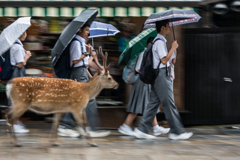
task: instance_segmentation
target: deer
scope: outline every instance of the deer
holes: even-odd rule
[[[90,99],[95,98],[104,88],[113,89],[117,89],[119,85],[112,77],[109,72],[110,65],[107,67],[107,53],[103,54],[101,47],[100,46],[99,51],[103,60],[103,70],[98,69],[96,74],[92,78],[89,82],[78,82],[73,80],[67,79],[52,78],[36,77],[23,77],[15,78],[8,82],[6,86],[7,97],[11,98],[12,105],[7,109],[2,112],[6,115],[5,116],[11,137],[12,141],[14,145],[20,147],[17,141],[16,136],[13,130],[13,125],[16,119],[18,119],[25,111],[30,110],[37,113],[42,114],[55,114],[52,126],[50,139],[54,146],[58,144],[54,144],[57,137],[57,129],[61,118],[63,113],[71,112],[74,116],[77,123],[79,125],[84,129],[88,143],[92,146],[97,146],[89,135],[86,131],[86,124],[85,109]],[[90,50],[90,54],[93,52]]]

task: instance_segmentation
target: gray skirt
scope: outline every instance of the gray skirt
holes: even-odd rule
[[[147,107],[150,97],[151,85],[143,83],[140,79],[139,77],[135,82],[132,87],[128,104],[127,111],[127,112],[134,113],[143,114],[146,107]]]

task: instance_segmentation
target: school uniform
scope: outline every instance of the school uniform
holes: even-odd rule
[[[25,54],[25,48],[24,50],[22,42],[18,39],[12,46],[10,49],[10,62],[12,66],[13,70],[13,73],[11,79],[18,77],[22,77],[26,76],[25,67],[24,67],[26,64],[21,68],[18,67],[18,63],[20,63],[24,62]]]
[[[21,68],[18,67],[18,63],[20,63],[24,62],[25,54],[25,48],[24,50],[22,42],[19,39],[11,46],[10,51],[10,61],[13,71],[12,75],[10,79],[10,80],[14,78],[21,77],[25,77],[26,75],[25,68],[24,66]],[[12,104],[10,98],[8,98],[8,106],[12,106],[10,105]],[[24,65],[26,65],[25,63]]]
[[[144,113],[140,124],[138,128],[141,131],[145,133],[149,133],[150,130],[155,116],[160,104],[162,104],[167,122],[171,129],[171,133],[180,134],[185,132],[183,127],[179,113],[176,106],[175,105],[173,91],[173,84],[170,79],[169,73],[165,73],[170,71],[165,68],[170,66],[170,65],[169,61],[165,65],[161,63],[159,67],[159,73],[156,79],[154,84],[152,85],[149,103]],[[154,44],[152,49],[153,53],[153,58],[154,66],[155,70],[157,68],[160,61],[160,59],[164,58],[168,53],[166,44],[167,40],[160,34],[158,34],[156,38],[154,40],[158,38],[162,39],[157,41]]]
[[[70,77],[72,80],[76,80],[79,82],[88,82],[89,80],[88,74],[87,73],[87,69],[89,56],[87,56],[81,61],[74,65],[73,69],[70,75]],[[70,66],[72,66],[72,61],[80,59],[82,53],[86,52],[85,41],[86,40],[78,35],[76,35],[75,38],[77,40],[73,40],[70,45]],[[85,110],[87,118],[88,124],[91,128],[92,130],[96,130],[97,125],[98,126],[99,121],[97,107],[96,99],[95,98],[90,100]],[[72,129],[76,126],[76,122],[72,114],[73,113],[66,113],[63,115],[62,124],[60,125],[64,126],[65,129]]]
[[[127,108],[127,112],[134,113],[143,114],[148,104],[150,99],[151,85],[143,83],[138,76],[138,78],[134,84],[133,85],[131,91]],[[136,73],[140,69],[143,57],[144,52],[145,50],[139,55],[135,68]],[[160,112],[160,110],[157,111]]]

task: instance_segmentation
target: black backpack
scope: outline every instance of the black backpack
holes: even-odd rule
[[[57,77],[59,78],[63,78],[67,79],[70,78],[70,75],[72,71],[74,65],[70,66],[70,47],[71,43],[68,44],[68,45],[63,52],[57,62],[55,66],[54,65],[54,70]],[[70,42],[72,42],[76,40],[79,41],[81,46],[81,50],[83,51],[83,47],[82,42],[75,38]]]
[[[10,49],[8,50],[4,53],[1,55],[0,56],[0,68],[1,66],[0,75],[0,79],[5,81],[11,79],[13,72],[13,70],[10,59]],[[19,44],[20,46],[20,43],[19,42],[15,42],[14,44]]]
[[[153,45],[157,40],[161,40],[162,39],[158,38],[152,42],[148,47],[144,53],[143,58],[140,69],[140,73],[139,74],[141,81],[147,84],[154,84],[156,78],[157,78],[159,71],[159,67],[161,63],[161,59],[158,65],[157,69],[154,69],[153,64],[153,54],[152,49]]]

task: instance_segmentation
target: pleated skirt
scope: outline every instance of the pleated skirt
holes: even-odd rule
[[[139,77],[135,83],[134,83],[132,87],[128,104],[127,111],[127,112],[134,113],[143,114],[147,106],[150,99],[151,87],[151,85],[143,83],[140,79]]]

